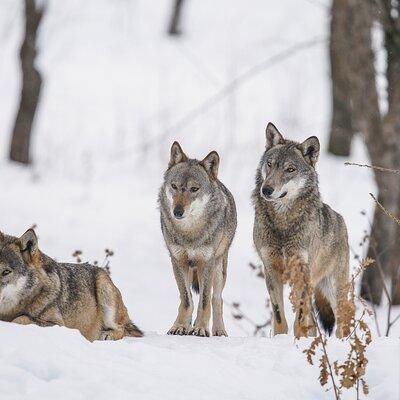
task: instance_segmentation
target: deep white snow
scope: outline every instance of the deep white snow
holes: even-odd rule
[[[271,339],[249,337],[215,338],[173,337],[150,334],[145,338],[135,340],[129,339],[118,342],[100,342],[90,343],[83,340],[78,333],[62,328],[15,327],[9,324],[0,323],[2,342],[17,342],[18,346],[0,346],[0,383],[2,398],[61,399],[162,399],[177,400],[191,398],[208,400],[213,399],[332,399],[333,393],[324,393],[313,375],[313,369],[304,365],[303,340],[296,346],[293,342],[293,338],[285,335]],[[369,353],[369,358],[375,372],[367,377],[371,387],[371,399],[397,399],[395,392],[398,381],[398,375],[394,365],[399,360],[390,362],[388,355],[398,353],[398,345],[393,341],[381,338],[373,344]],[[334,340],[331,344],[333,354],[340,353],[342,344]],[[354,393],[345,393],[344,399],[354,398]]]
[[[264,145],[264,128],[271,120],[289,137],[298,141],[317,134],[326,149],[330,110],[327,47],[329,1],[283,0],[278,2],[225,0],[189,1],[185,11],[184,36],[178,40],[167,38],[164,33],[171,4],[165,0],[50,0],[40,32],[38,65],[45,81],[34,129],[33,168],[27,169],[8,164],[7,151],[19,94],[18,48],[22,33],[22,1],[4,0],[0,1],[0,181],[1,231],[18,236],[35,223],[42,250],[59,260],[71,261],[74,249],[82,250],[85,261],[102,260],[106,246],[116,251],[111,260],[112,277],[122,293],[133,320],[147,333],[144,339],[88,343],[76,332],[62,328],[23,327],[0,322],[0,399],[108,398],[123,399],[265,399],[306,400],[334,398],[332,392],[325,393],[317,381],[318,368],[309,366],[302,351],[309,341],[294,342],[292,333],[279,337],[252,337],[253,327],[245,321],[232,318],[229,303],[238,302],[248,317],[259,323],[269,317],[265,307],[266,285],[248,268],[248,262],[259,263],[252,244],[253,213],[250,198],[255,170]],[[229,338],[170,337],[165,335],[176,316],[178,294],[159,226],[156,196],[168,158],[170,145],[176,138],[190,156],[203,157],[214,148],[221,156],[220,177],[235,195],[238,211],[238,231],[231,250],[225,292],[225,317]],[[322,152],[318,166],[322,198],[345,217],[348,228],[352,255],[364,255],[359,243],[369,225],[373,205],[367,193],[376,191],[369,170],[343,166],[344,161]],[[375,340],[368,351],[369,399],[399,400],[400,396],[400,323],[394,327],[390,338],[378,338],[372,321]],[[214,103],[204,103],[240,75],[262,63],[259,72],[238,81],[231,92]],[[364,144],[357,138],[350,161],[367,162]],[[333,359],[344,356],[346,345],[335,339],[328,340]],[[310,41],[315,43],[286,57],[287,48]],[[385,306],[378,310],[381,331],[386,326]],[[343,399],[355,399],[354,391],[344,392]],[[352,256],[352,267],[358,265]]]

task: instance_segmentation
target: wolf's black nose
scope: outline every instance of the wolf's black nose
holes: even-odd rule
[[[174,216],[179,219],[182,218],[183,214],[184,214],[184,210],[182,206],[179,205],[175,207],[173,211]]]
[[[274,189],[270,186],[265,186],[264,188],[263,186],[262,192],[264,196],[270,196],[274,191]]]

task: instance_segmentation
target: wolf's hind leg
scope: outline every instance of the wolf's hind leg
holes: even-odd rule
[[[191,324],[193,309],[193,303],[192,296],[190,288],[190,273],[188,265],[183,265],[176,260],[172,260],[174,275],[176,280],[180,295],[180,304],[178,310],[178,314],[176,319],[173,325],[168,332],[169,335],[184,335],[188,334]]]
[[[99,340],[112,340],[110,341],[121,340],[124,336],[124,332],[123,330],[119,330],[112,329],[108,330],[103,330],[101,331],[99,336]]]
[[[126,309],[122,301],[122,298],[120,293],[106,273],[100,273],[96,280],[96,289],[98,302],[101,310],[101,324],[102,328],[99,334],[99,340],[121,340],[125,335],[125,324],[130,320]]]
[[[303,300],[308,302],[305,305],[300,307],[296,312],[294,327],[294,334],[296,338],[303,337],[312,337],[316,336],[316,323],[314,320],[312,313],[312,300]]]
[[[336,286],[335,301],[336,305],[335,310],[335,314],[337,322],[336,332],[335,333],[338,338],[342,338],[350,335],[350,327],[349,320],[351,317],[351,315],[343,315],[343,310],[348,310],[348,307],[342,307],[348,300],[348,295],[349,285],[347,276],[343,275],[338,277],[336,281]]]
[[[336,306],[334,309],[337,323],[336,330],[336,335],[339,339],[350,335],[350,321],[351,315],[346,315],[341,311],[349,308],[341,306],[348,302],[349,291],[351,288],[349,280],[349,252],[347,234],[347,232],[342,242],[345,243],[339,256],[337,262],[334,275],[336,292],[335,293],[335,302]]]
[[[215,336],[228,336],[225,329],[223,318],[223,306],[222,291],[225,285],[226,280],[227,262],[227,254],[225,254],[221,260],[216,266],[216,269],[214,273],[213,284],[212,304],[213,314],[213,321],[212,334]]]
[[[288,331],[288,327],[287,322],[285,317],[283,295],[283,284],[281,278],[279,274],[275,269],[270,266],[265,266],[265,276],[267,288],[270,296],[271,304],[273,312],[273,335],[282,334],[286,334]]]

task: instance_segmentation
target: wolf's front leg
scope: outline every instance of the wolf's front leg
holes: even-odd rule
[[[199,299],[197,315],[194,326],[190,331],[189,334],[197,336],[210,336],[209,329],[209,322],[211,314],[211,295],[213,280],[213,276],[215,265],[215,261],[199,266],[197,271],[198,275],[199,283]]]
[[[291,282],[292,286],[292,291],[297,291],[293,293],[296,300],[296,313],[294,325],[294,334],[296,338],[303,337],[316,337],[316,322],[314,318],[312,299],[316,284],[315,281],[316,274],[315,270],[316,266],[315,262],[310,261],[309,253],[305,250],[301,250],[293,253],[288,252],[288,268],[296,268],[295,273],[294,282]]]
[[[180,295],[180,304],[178,310],[178,315],[172,327],[168,332],[169,335],[184,335],[188,334],[191,324],[193,309],[193,304],[192,295],[190,289],[190,273],[189,268],[186,264],[181,263],[174,259],[172,259],[172,262],[174,274],[176,280]]]
[[[23,315],[16,318],[12,321],[10,322],[25,325],[34,324],[43,327],[50,327],[56,325],[63,325],[56,322],[52,322],[40,319],[34,318],[32,318],[26,315]]]
[[[350,335],[350,321],[353,316],[354,318],[354,312],[351,312],[349,316],[345,314],[352,308],[347,307],[348,301],[348,294],[350,286],[349,285],[347,275],[348,273],[346,269],[344,274],[337,274],[340,275],[336,277],[336,285],[335,302],[334,312],[337,324],[336,331],[336,336],[339,338],[343,338]]]
[[[227,260],[227,255],[226,253],[216,265],[213,281],[212,307],[213,311],[213,321],[212,334],[215,336],[228,336],[225,329],[223,318],[223,306],[222,291],[225,285],[226,280]]]
[[[285,316],[283,294],[283,283],[279,272],[273,267],[268,264],[264,264],[265,266],[265,273],[266,283],[270,298],[272,307],[273,333],[274,335],[281,334],[286,334],[288,331],[288,327],[287,322]]]

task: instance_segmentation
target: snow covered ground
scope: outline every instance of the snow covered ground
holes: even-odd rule
[[[295,345],[292,334],[277,338],[253,338],[251,324],[232,318],[229,303],[239,302],[245,314],[258,323],[269,317],[265,308],[266,286],[248,267],[249,262],[259,263],[251,242],[253,215],[250,199],[255,169],[263,149],[265,124],[272,120],[286,134],[297,141],[316,134],[326,149],[329,120],[329,72],[326,43],[328,17],[322,1],[283,0],[278,2],[253,1],[207,0],[188,2],[183,26],[184,36],[177,41],[164,36],[170,2],[165,0],[78,0],[49,1],[39,38],[39,65],[44,77],[43,91],[34,130],[33,167],[28,170],[6,162],[9,139],[18,100],[20,77],[18,71],[18,47],[22,32],[22,1],[0,0],[0,182],[1,230],[17,236],[36,223],[41,249],[58,260],[71,261],[74,249],[82,250],[85,261],[102,260],[104,247],[114,249],[110,270],[134,321],[147,333],[146,338],[115,343],[88,343],[75,332],[60,328],[23,327],[0,322],[0,399],[101,398],[192,399],[332,399],[332,393],[325,393],[317,381],[318,369],[308,366],[301,351],[307,341]],[[190,156],[203,157],[214,148],[221,156],[220,177],[235,195],[238,209],[238,231],[231,250],[225,297],[225,319],[230,338],[165,337],[176,315],[178,293],[160,230],[156,199],[171,144],[177,138]],[[323,153],[318,164],[323,199],[344,216],[348,226],[352,255],[363,254],[359,242],[368,226],[372,208],[368,193],[375,190],[370,171],[342,165],[344,161]],[[391,338],[375,340],[368,352],[369,363],[367,377],[371,399],[399,400],[400,396],[400,328],[395,326]],[[258,73],[236,82],[231,92],[209,107],[205,102],[255,65],[262,65]],[[357,139],[350,161],[367,161],[363,142]],[[332,338],[329,343],[334,358],[346,351],[340,342]],[[314,43],[286,58],[286,51],[295,44]],[[385,325],[385,309],[379,310],[379,323]],[[343,398],[355,398],[352,391]]]
[[[190,398],[207,400],[211,399],[248,400],[269,399],[279,400],[298,399],[332,399],[333,393],[324,393],[316,379],[312,376],[312,369],[305,367],[303,355],[300,350],[305,343],[301,342],[298,349],[293,343],[293,338],[285,335],[272,339],[235,337],[227,339],[221,338],[173,337],[150,334],[145,338],[136,340],[128,339],[118,342],[100,342],[90,343],[83,340],[78,333],[69,331],[65,328],[14,327],[9,324],[0,323],[2,342],[0,349],[0,376],[1,398],[58,399],[155,399],[178,400]],[[398,372],[395,367],[396,360],[390,360],[389,355],[398,353],[398,345],[393,341],[381,338],[373,344],[368,355],[374,371],[366,376],[371,386],[371,399],[397,399],[395,390],[398,385]],[[341,342],[336,341],[331,343],[334,353],[340,353]],[[344,399],[354,399],[354,393],[345,393]],[[19,346],[11,346],[14,341]]]

